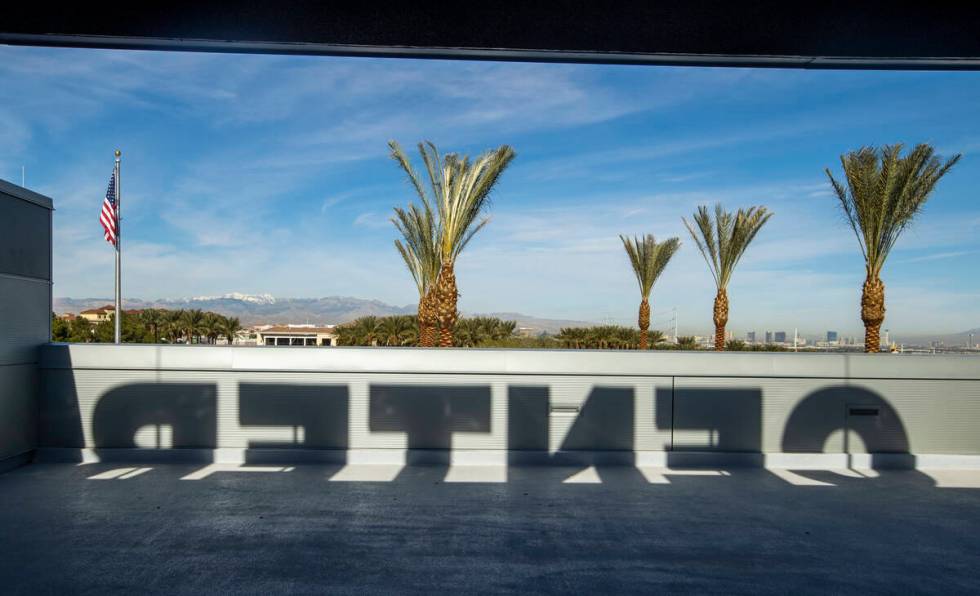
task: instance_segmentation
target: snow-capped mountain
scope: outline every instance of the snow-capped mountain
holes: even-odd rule
[[[238,317],[244,326],[259,323],[294,323],[337,324],[347,322],[362,316],[373,315],[380,316],[398,314],[410,314],[416,311],[415,304],[402,307],[388,305],[380,301],[336,296],[317,298],[276,298],[269,294],[253,295],[235,292],[216,296],[200,296],[188,298],[146,300],[142,299],[124,299],[124,309],[160,308],[173,310],[193,308]],[[54,302],[55,311],[59,313],[70,312],[78,313],[83,310],[113,303],[112,298],[56,298]]]
[[[368,315],[379,316],[416,313],[416,305],[393,306],[380,301],[350,297],[334,296],[318,298],[276,298],[269,294],[255,295],[234,292],[216,296],[200,296],[191,298],[146,300],[140,299],[124,299],[124,309],[160,308],[173,310],[193,308],[238,317],[244,326],[263,323],[282,323],[341,324]],[[556,333],[561,327],[589,324],[579,321],[543,319],[517,313],[484,313],[488,315],[517,321],[519,326]],[[83,310],[113,304],[112,298],[63,298],[54,299],[54,310],[58,313],[78,313]]]
[[[276,298],[270,294],[265,294],[253,295],[236,292],[232,292],[218,296],[200,296],[189,299],[189,301],[196,302],[202,302],[222,300],[234,300],[256,304],[276,304]]]

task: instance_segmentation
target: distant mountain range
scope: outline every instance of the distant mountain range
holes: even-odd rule
[[[971,333],[973,336],[974,343],[980,342],[980,328],[975,328],[960,333],[938,337],[948,345],[952,346],[959,345],[967,345],[970,339]]]
[[[201,296],[189,298],[148,300],[136,299],[124,299],[124,309],[160,308],[173,310],[194,308],[239,318],[244,326],[265,323],[308,323],[321,325],[345,323],[367,315],[381,316],[416,313],[417,305],[393,306],[377,300],[335,296],[316,298],[277,298],[267,294],[255,295],[231,293],[219,296]],[[517,321],[519,327],[526,327],[538,332],[557,333],[561,327],[585,325],[591,324],[582,321],[547,319],[516,313],[463,313],[467,315],[482,314]],[[60,314],[70,312],[74,313],[114,303],[112,298],[63,298],[54,299],[54,311]]]
[[[230,293],[219,296],[200,296],[191,298],[146,300],[132,299],[124,300],[124,309],[162,308],[167,309],[182,309],[193,308],[215,312],[228,316],[238,317],[245,326],[266,323],[308,323],[321,325],[346,323],[362,316],[383,316],[401,314],[415,314],[417,305],[393,306],[377,300],[335,296],[316,298],[278,298],[268,294],[255,295]],[[491,313],[463,313],[467,316],[476,315],[495,316],[505,320],[515,320],[519,326],[531,329],[533,333],[557,333],[562,327],[587,326],[595,323],[583,321],[542,318],[514,312],[495,312]],[[969,334],[973,332],[976,341],[980,341],[980,327],[955,334],[913,335],[898,338],[904,343],[911,342],[924,345],[937,340],[950,345],[965,345],[969,340]],[[54,308],[57,313],[72,313],[113,303],[112,298],[54,298]]]

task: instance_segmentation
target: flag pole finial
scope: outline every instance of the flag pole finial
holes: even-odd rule
[[[117,149],[116,151],[115,149],[115,157],[119,158],[121,155],[121,151]]]

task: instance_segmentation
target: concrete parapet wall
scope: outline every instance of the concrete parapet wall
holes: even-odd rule
[[[955,456],[966,462],[980,453],[980,359],[968,356],[752,353],[501,350],[439,350],[384,348],[249,348],[243,347],[49,344],[41,350],[40,446],[45,450],[84,457],[140,456],[214,458],[348,460],[353,457],[368,459],[510,461],[557,463],[570,460],[683,463],[716,460],[749,463],[838,461],[827,456],[857,454],[870,465],[917,465],[916,456]]]

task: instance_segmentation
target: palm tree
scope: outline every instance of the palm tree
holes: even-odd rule
[[[654,284],[680,245],[679,239],[675,237],[658,244],[653,235],[647,234],[642,239],[636,238],[631,239],[620,234],[620,238],[629,257],[633,269],[640,287],[641,297],[638,319],[639,333],[639,349],[648,349],[648,333],[650,321],[650,312],[649,297]]]
[[[699,206],[693,217],[698,231],[684,218],[683,221],[707,263],[715,281],[717,290],[713,311],[713,318],[715,326],[715,350],[722,351],[725,347],[725,327],[728,321],[729,311],[729,302],[727,294],[727,286],[736,265],[746,249],[760,229],[773,214],[764,207],[751,207],[746,210],[740,208],[735,215],[724,211],[721,205],[716,204],[714,222],[706,206]]]
[[[379,328],[382,320],[375,316],[366,316],[357,319],[351,322],[337,327],[339,345],[372,346],[382,342]]]
[[[164,320],[162,325],[165,337],[173,344],[177,343],[179,339],[183,334],[183,328],[182,323],[184,310],[176,310],[172,311],[164,311]]]
[[[437,250],[436,221],[429,201],[423,193],[421,209],[413,203],[407,209],[395,208],[396,217],[392,221],[403,237],[404,241],[395,240],[395,246],[413,277],[419,293],[418,314],[418,332],[419,344],[423,347],[434,347],[437,339],[437,314],[433,289],[436,283],[440,268],[440,262]],[[402,152],[393,150],[396,159],[404,158]],[[411,167],[406,160],[403,167]]]
[[[843,210],[858,239],[866,264],[866,278],[863,286],[861,304],[861,318],[865,326],[865,352],[878,352],[880,348],[880,329],[885,313],[884,287],[880,275],[886,259],[901,233],[919,212],[938,182],[960,158],[959,153],[943,163],[928,144],[917,144],[907,156],[901,157],[902,144],[895,144],[880,148],[864,147],[840,157],[846,180],[846,186],[835,179],[829,169],[825,170]]]
[[[516,326],[516,321],[505,321],[496,317],[479,316],[459,320],[454,330],[454,341],[457,347],[478,347],[491,342],[503,340],[512,336]]]
[[[434,204],[438,215],[437,250],[440,268],[435,285],[429,290],[434,292],[434,303],[439,327],[439,346],[450,348],[453,344],[453,331],[458,317],[458,292],[454,268],[458,256],[476,233],[488,223],[488,218],[481,216],[488,204],[490,194],[503,172],[516,155],[510,146],[504,145],[486,152],[473,161],[466,157],[452,153],[441,156],[431,142],[419,143],[418,147],[429,178],[432,195],[430,199],[420,178],[414,170],[398,143],[392,140],[389,144],[392,155],[406,173],[416,192],[425,203]]]
[[[457,321],[453,332],[454,344],[457,347],[476,347],[489,338],[484,329],[475,318],[465,318]]]
[[[681,350],[697,350],[698,346],[695,337],[691,336],[682,336],[677,338],[677,348]]]
[[[561,342],[564,347],[578,349],[587,347],[587,333],[585,329],[580,327],[571,327],[567,328],[561,328],[556,338]]]
[[[210,312],[205,312],[201,320],[200,331],[207,339],[207,343],[211,344],[215,344],[223,326],[224,322],[224,317],[216,313]]]
[[[183,310],[181,316],[181,324],[187,339],[187,344],[193,343],[193,338],[199,335],[202,326],[203,314],[201,310],[196,309]]]
[[[496,317],[477,317],[485,328],[487,334],[491,340],[502,340],[512,336],[517,326],[517,322],[512,320],[502,320]]]
[[[397,342],[391,345],[404,346],[417,346],[420,342],[418,320],[416,316],[408,315],[394,316],[396,332],[395,335]],[[432,336],[434,339],[434,331]]]
[[[385,316],[379,320],[376,326],[378,344],[386,346],[399,346],[412,345],[418,341],[418,335],[415,330],[417,326],[415,317],[408,315]]]
[[[220,330],[222,335],[226,337],[229,345],[233,345],[236,335],[242,328],[239,318],[235,317],[228,317],[223,320]]]
[[[152,330],[152,335],[155,343],[160,343],[160,328],[164,322],[164,311],[156,309],[150,308],[142,311],[139,316],[141,322]]]
[[[731,351],[745,351],[747,348],[747,344],[743,341],[735,339],[731,339],[726,342],[726,350]]]
[[[355,322],[351,322],[339,325],[335,328],[337,335],[337,345],[352,346],[362,345],[356,331]]]

